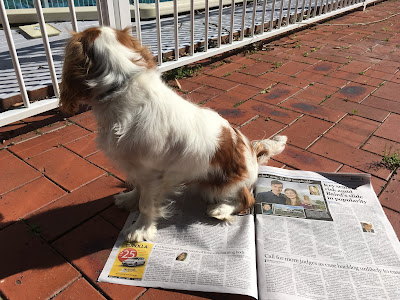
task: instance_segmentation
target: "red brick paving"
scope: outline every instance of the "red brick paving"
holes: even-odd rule
[[[400,205],[398,199],[400,177],[380,164],[383,155],[400,151],[400,52],[399,18],[392,18],[385,21],[365,26],[316,26],[276,40],[264,51],[235,55],[207,66],[197,76],[168,82],[178,92],[191,101],[213,108],[251,139],[269,138],[279,133],[288,135],[288,146],[284,152],[270,160],[269,165],[282,168],[334,172],[367,172],[372,174],[372,184],[396,233],[400,235]],[[62,299],[78,298],[84,294],[86,299],[225,299],[228,295],[141,288],[96,282],[128,213],[114,206],[111,196],[125,189],[125,175],[110,163],[95,144],[97,125],[91,110],[68,118],[54,110],[0,128],[0,179],[0,240],[4,243],[12,242],[12,247],[0,247],[0,296],[9,299],[22,299],[29,293],[29,299],[49,298]],[[382,19],[398,8],[397,2],[386,1],[340,17],[330,22],[348,24]],[[249,299],[242,296],[229,297],[229,299]]]
[[[103,296],[83,278],[80,278],[68,287],[55,297],[53,299],[59,300],[63,300],[80,299],[84,294],[84,298],[88,300],[103,300],[107,299]]]
[[[377,128],[381,123],[363,118],[358,116],[354,116],[348,115],[339,122],[330,130],[324,136],[328,138],[356,148],[360,147]]]

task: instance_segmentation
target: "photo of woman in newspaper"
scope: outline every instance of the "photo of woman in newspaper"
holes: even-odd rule
[[[185,261],[188,255],[187,252],[183,252],[181,253],[176,257],[176,261],[183,261],[181,262]]]
[[[363,232],[374,233],[375,233],[374,228],[373,230],[373,225],[370,223],[360,222],[362,229]]]
[[[314,181],[291,178],[280,177],[265,175],[259,178],[255,190],[256,208],[256,212],[267,215],[277,215],[289,217],[294,217],[311,219],[332,221],[323,190],[322,185],[320,181]],[[270,206],[271,210],[266,207]]]

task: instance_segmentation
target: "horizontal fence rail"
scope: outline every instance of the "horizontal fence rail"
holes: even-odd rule
[[[360,1],[330,0],[245,0],[241,1],[233,0],[217,0],[217,6],[210,7],[211,1],[205,0],[198,11],[199,0],[173,0],[167,1],[153,0],[156,16],[154,20],[141,21],[139,6],[142,1],[138,0],[131,0],[135,7],[134,15],[127,14],[128,0],[97,0],[99,21],[84,22],[76,20],[74,0],[66,0],[71,14],[71,21],[69,25],[74,31],[83,30],[88,27],[102,25],[110,25],[120,29],[127,24],[132,24],[132,34],[143,44],[150,47],[156,57],[159,69],[162,72],[179,67],[269,38],[296,29],[300,28],[350,10],[362,7],[377,0]],[[25,82],[32,77],[24,74],[24,70],[35,64],[27,61],[27,53],[35,48],[27,47],[23,48],[14,45],[13,34],[9,26],[4,1],[0,0],[0,16],[12,63],[13,75],[18,83],[20,96],[22,100],[21,107],[0,112],[0,127],[4,125],[56,108],[58,104],[59,90],[58,86],[61,70],[64,44],[68,36],[67,31],[60,38],[48,38],[42,10],[43,4],[40,0],[34,0],[40,25],[43,41],[41,45],[35,42],[35,47],[44,47],[47,68],[42,66],[34,70],[37,78],[46,78],[46,82],[51,83],[54,96],[43,100],[29,99]],[[173,8],[173,17],[161,18],[160,11],[168,1]],[[190,6],[188,14],[178,15],[178,9],[183,1]],[[7,97],[7,92],[3,92],[2,78],[0,73],[0,102]],[[6,51],[0,45],[0,56]],[[19,60],[19,56],[24,56],[22,65]],[[10,73],[1,71],[10,78]],[[34,88],[29,86],[28,92]]]

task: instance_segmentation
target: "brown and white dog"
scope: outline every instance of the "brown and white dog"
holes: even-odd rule
[[[127,181],[135,187],[132,191],[115,196],[117,205],[129,210],[141,210],[138,219],[125,233],[129,241],[153,240],[156,230],[157,219],[167,214],[165,199],[179,187],[190,184],[199,186],[208,203],[207,212],[209,216],[223,220],[232,221],[232,214],[252,206],[255,202],[250,192],[257,178],[258,166],[266,162],[270,157],[283,151],[287,138],[283,136],[277,136],[273,139],[250,142],[236,129],[214,111],[200,107],[182,98],[164,84],[157,70],[150,52],[139,44],[130,34],[128,30],[119,31],[108,27],[88,28],[81,33],[74,33],[66,46],[60,97],[62,109],[71,113],[76,111],[80,103],[86,103],[91,106],[98,123],[98,146],[127,174]]]

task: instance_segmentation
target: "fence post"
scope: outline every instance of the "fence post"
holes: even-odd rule
[[[97,0],[97,4],[99,12],[101,13],[101,17],[102,25],[112,27],[118,29],[123,29],[131,25],[131,21],[130,6],[129,0]]]

